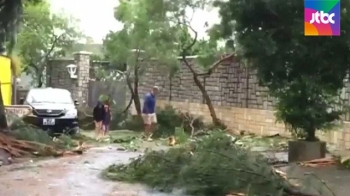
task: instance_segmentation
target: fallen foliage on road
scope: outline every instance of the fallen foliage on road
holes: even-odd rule
[[[219,196],[232,195],[261,195],[302,196],[311,195],[300,191],[299,187],[288,179],[284,173],[273,168],[265,157],[257,153],[252,152],[234,143],[238,142],[233,137],[222,132],[214,132],[209,135],[197,138],[192,142],[185,145],[172,148],[166,151],[151,151],[133,160],[128,164],[111,165],[103,172],[103,176],[111,180],[122,181],[133,183],[143,183],[158,190],[171,192],[176,189],[180,189],[191,195],[215,195]]]
[[[12,157],[20,157],[33,155],[38,156],[60,156],[76,154],[82,154],[84,149],[83,150],[82,142],[78,144],[76,149],[72,150],[68,150],[60,148],[56,145],[54,145],[55,141],[54,140],[52,145],[31,141],[19,140],[14,137],[13,136],[2,133],[0,133],[0,149],[2,149],[9,153]]]
[[[74,136],[74,140],[70,136],[64,135],[60,135],[62,136],[52,138],[44,131],[36,127],[26,124],[22,120],[17,120],[11,126],[8,131],[4,132],[0,132],[0,150],[2,154],[0,156],[0,160],[2,164],[9,164],[12,162],[7,160],[8,159],[23,157],[34,156],[39,157],[48,156],[52,156],[56,157],[73,155],[82,154],[86,148],[83,144],[83,140],[80,140],[78,135]]]

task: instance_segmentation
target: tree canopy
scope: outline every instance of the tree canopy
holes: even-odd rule
[[[35,84],[42,87],[42,74],[47,62],[49,59],[61,56],[65,56],[65,51],[70,49],[74,43],[76,43],[81,36],[75,25],[69,17],[62,14],[51,13],[50,6],[47,2],[33,3],[26,3],[23,14],[23,22],[21,26],[21,31],[18,35],[18,43],[16,46],[16,51],[22,59],[24,66],[23,71],[37,79]]]
[[[128,64],[133,65],[135,61],[135,54],[138,55],[142,54],[143,58],[166,58],[168,60],[174,57],[174,41],[173,37],[174,29],[170,24],[165,15],[166,11],[162,0],[149,1],[141,0],[136,1],[121,1],[119,6],[115,10],[115,18],[124,25],[120,31],[109,33],[104,41],[104,45],[108,56],[113,60],[116,60],[120,62],[128,62]],[[131,52],[134,48],[135,52]]]
[[[291,1],[287,3],[283,1],[273,0],[268,1],[264,0],[247,1],[243,0],[216,1],[216,5],[220,8],[221,23],[220,27],[220,38],[230,38],[234,36],[237,46],[241,48],[241,55],[250,61],[252,65],[257,71],[257,75],[262,85],[268,87],[271,94],[277,98],[278,117],[296,131],[303,130],[307,132],[306,139],[315,140],[315,130],[325,128],[340,117],[342,111],[330,108],[335,104],[339,104],[337,97],[344,85],[343,81],[348,72],[350,59],[350,16],[348,11],[350,7],[350,1],[341,1],[341,36],[317,37],[310,37],[304,36],[304,26],[303,1]]]
[[[23,6],[24,2],[33,3],[33,4],[41,2],[41,0],[2,0],[0,6],[0,46],[1,50],[5,50],[5,45],[7,45],[8,54],[9,53],[11,53],[15,45],[16,36],[19,31],[19,27],[21,22],[21,18],[23,11]]]
[[[220,52],[225,52],[224,48],[219,48],[215,39],[203,39],[198,37],[198,30],[192,27],[192,16],[196,11],[205,9],[209,1],[203,0],[189,0],[185,1],[177,0],[173,1],[167,0],[157,0],[151,1],[143,0],[129,1],[125,0],[120,2],[115,11],[115,18],[124,25],[120,31],[109,33],[104,41],[104,46],[108,57],[113,61],[123,62],[134,68],[133,76],[141,75],[143,69],[152,59],[157,61],[155,65],[159,69],[165,70],[171,78],[179,68],[181,61],[190,69],[196,83],[203,94],[212,114],[214,122],[218,122],[209,97],[205,92],[205,88],[200,82],[198,78],[200,74],[195,72],[199,67],[203,72],[217,62]],[[138,77],[135,77],[133,94],[137,96]],[[186,56],[188,55],[195,55],[197,56],[192,62],[188,62]],[[205,74],[212,73],[213,68]],[[196,68],[192,67],[195,62]],[[202,24],[207,26],[207,22]],[[129,52],[135,48],[134,52]],[[142,65],[140,65],[140,60],[142,60]],[[131,90],[130,84],[129,89]]]
[[[121,30],[114,32],[110,32],[106,37],[103,44],[107,56],[111,61],[115,69],[119,69],[124,70],[126,67],[126,76],[128,86],[133,98],[136,110],[140,116],[141,114],[141,105],[138,93],[138,83],[147,64],[151,63],[151,59],[154,58],[161,64],[165,64],[168,66],[176,67],[179,63],[177,59],[178,54],[175,43],[174,35],[177,31],[171,24],[166,16],[168,8],[163,0],[147,1],[145,0],[129,1],[124,0],[119,3],[115,10],[115,18],[124,25]],[[110,70],[106,71],[112,80],[115,76],[109,74]]]

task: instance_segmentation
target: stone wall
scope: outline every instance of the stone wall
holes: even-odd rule
[[[275,118],[273,109],[275,102],[274,98],[268,96],[266,88],[259,86],[256,74],[238,61],[233,60],[224,62],[215,71],[210,77],[201,79],[214,104],[218,117],[226,123],[231,130],[236,131],[244,130],[246,131],[264,135],[277,133],[289,135],[283,124],[277,123]],[[193,81],[192,75],[186,66],[182,64],[180,72],[175,77],[170,80],[166,73],[159,71],[159,67],[149,67],[142,79],[140,90],[140,95],[149,91],[155,84],[161,88],[158,98],[158,106],[162,106],[169,104],[183,111],[187,111],[193,114],[202,116],[206,121],[210,122],[211,118],[200,91]],[[323,134],[318,135],[326,141],[335,144],[341,148],[346,148],[350,147],[350,124],[346,121],[339,129]],[[343,91],[343,97],[349,100],[350,88],[349,83],[346,83],[347,88]],[[347,114],[344,120],[349,120]],[[194,59],[189,59],[192,63]]]
[[[118,104],[125,103],[126,95],[126,85],[124,81],[109,83],[104,81],[97,81],[101,79],[96,78],[95,68],[103,67],[109,69],[113,72],[113,67],[109,68],[108,67],[110,63],[101,61],[93,61],[90,59],[91,53],[82,51],[80,52],[74,53],[74,58],[56,59],[52,60],[48,63],[47,68],[46,82],[48,87],[68,89],[72,94],[73,98],[78,100],[82,103],[85,102],[85,105],[92,107],[95,106],[100,96],[100,95],[107,94],[113,97],[113,100]],[[75,64],[77,67],[77,78],[71,78],[67,68],[68,64]]]
[[[273,110],[274,99],[267,94],[267,89],[258,85],[258,81],[254,72],[250,70],[241,63],[233,60],[234,61],[227,61],[217,68],[213,74],[209,77],[201,77],[201,80],[212,100],[214,105],[247,108],[262,109]],[[150,89],[153,85],[157,85],[161,87],[160,98],[173,101],[186,101],[196,103],[204,103],[203,97],[198,87],[194,84],[192,74],[185,65],[182,65],[181,70],[174,78],[170,79],[167,77],[155,67],[150,67],[143,78],[140,89],[140,93]],[[194,58],[189,60],[193,62]]]
[[[69,90],[72,94],[73,98],[78,100],[81,102],[86,101],[88,96],[88,91],[90,64],[90,53],[86,52],[78,52],[74,54],[74,58],[68,59],[57,59],[51,60],[47,66],[47,70],[46,81],[48,87],[59,88],[63,88]],[[66,65],[73,64],[77,65],[77,78],[70,78]]]

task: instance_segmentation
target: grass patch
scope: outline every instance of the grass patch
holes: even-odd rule
[[[108,135],[100,140],[96,140],[95,137],[95,132],[91,131],[85,131],[81,133],[84,137],[89,138],[90,138],[91,142],[97,145],[116,144],[118,144],[126,150],[135,151],[141,148],[142,142],[141,132],[130,131],[128,130],[116,130],[114,131],[109,131]]]

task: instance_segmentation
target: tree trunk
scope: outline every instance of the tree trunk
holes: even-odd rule
[[[128,75],[126,81],[127,81],[127,85],[131,94],[132,98],[132,100],[134,103],[136,111],[138,116],[141,116],[141,105],[140,100],[138,94],[136,94],[132,86],[132,84]]]
[[[42,73],[38,73],[37,76],[37,87],[40,88],[43,86],[42,75]]]
[[[202,94],[206,104],[209,110],[212,120],[213,124],[218,126],[221,125],[220,121],[217,117],[216,113],[211,100],[210,97],[205,89],[204,85],[201,83],[198,77],[198,75],[195,71],[187,61],[185,56],[183,56],[183,60],[185,64],[190,70],[193,76],[194,81],[197,87],[198,87]]]
[[[2,132],[8,128],[5,112],[5,108],[3,100],[3,98],[1,90],[1,81],[0,83],[0,132]]]
[[[139,96],[136,92],[135,94],[135,98],[133,99],[136,111],[137,111],[137,115],[140,116],[141,116],[141,104]]]
[[[217,117],[216,112],[214,108],[211,100],[210,97],[205,89],[204,85],[201,83],[196,74],[193,74],[193,78],[196,85],[200,90],[204,98],[206,104],[208,108],[214,125],[219,125],[221,124],[219,119]]]
[[[318,138],[316,136],[316,130],[315,128],[311,128],[308,130],[306,130],[306,133],[307,135],[305,139],[307,141],[318,141]]]
[[[138,67],[135,67],[134,74],[135,79],[134,80],[134,102],[135,108],[137,112],[137,115],[140,116],[141,116],[141,104],[138,90],[139,82],[138,71]]]

